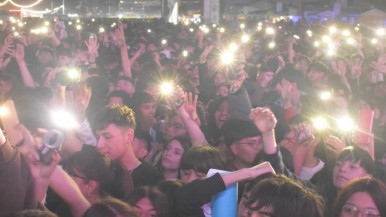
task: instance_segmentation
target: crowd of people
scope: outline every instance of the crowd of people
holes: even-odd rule
[[[295,23],[287,19],[274,19],[229,26],[188,24],[182,23],[176,25],[157,20],[85,19],[76,18],[68,20],[39,18],[1,21],[0,78],[0,102],[13,101],[20,124],[6,129],[0,135],[0,216],[173,217],[212,216],[211,201],[215,195],[238,183],[237,212],[229,216],[248,217],[268,216],[273,217],[358,217],[386,217],[386,100],[386,81],[382,78],[386,72],[386,55],[383,50],[386,34],[384,29],[337,22],[328,22],[309,25],[302,21]],[[52,128],[64,135],[60,149],[50,151],[49,161],[42,161],[47,134]],[[366,116],[372,130],[366,133],[356,126],[364,110],[371,111],[372,116]],[[206,175],[211,168],[230,172]],[[2,127],[7,125],[6,113],[1,112]],[[14,131],[21,136],[21,140],[13,139]],[[230,204],[220,204],[225,210]]]

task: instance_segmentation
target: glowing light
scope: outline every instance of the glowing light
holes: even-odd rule
[[[271,35],[275,33],[275,30],[271,27],[267,27],[266,30],[266,34],[267,34]]]
[[[298,40],[301,38],[297,35],[294,35],[293,37]]]
[[[372,40],[371,38],[371,43],[375,45],[376,44],[378,43],[378,39],[374,38]]]
[[[235,60],[234,52],[230,51],[226,51],[222,53],[221,54],[220,59],[222,64],[227,64],[225,65],[232,64]]]
[[[336,51],[333,49],[328,49],[326,53],[328,56],[332,56],[336,55]]]
[[[173,82],[167,81],[166,82],[162,82],[160,86],[159,85],[159,90],[161,94],[161,95],[166,96],[171,95],[174,90],[174,86]]]
[[[323,42],[327,43],[331,42],[331,38],[327,36],[323,36],[322,39]]]
[[[225,32],[225,28],[221,27],[220,29],[219,27],[219,30],[221,33]]]
[[[384,36],[385,34],[386,33],[384,28],[380,28],[376,30],[376,34],[379,36]]]
[[[27,5],[23,5],[16,3],[12,0],[7,0],[5,1],[0,3],[0,6],[2,6],[8,3],[10,3],[15,6],[21,8],[30,8],[35,6],[44,0],[38,0],[35,2],[31,4]]]
[[[275,42],[270,42],[268,45],[269,48],[272,49],[276,47],[276,46]]]
[[[93,17],[91,21],[94,22],[95,22],[95,19]]]
[[[61,128],[68,129],[73,129],[79,126],[75,118],[72,114],[67,111],[63,110],[61,110],[57,111],[51,112],[51,118],[54,124],[59,127]]]
[[[0,20],[0,23],[1,25],[5,23],[4,22],[3,20]]]
[[[70,68],[72,69],[68,69],[67,73],[68,77],[72,80],[79,80],[81,76],[81,75],[80,71],[74,68]]]
[[[18,32],[14,32],[13,36],[14,34],[14,37],[18,37],[20,34]]]
[[[184,50],[182,53],[183,57],[187,57],[188,55],[189,54],[187,50]]]
[[[210,32],[209,28],[206,26],[204,25],[200,27],[201,31],[205,33],[206,34]]]
[[[262,29],[262,26],[258,26],[257,29],[259,31],[263,30]]]
[[[69,20],[68,25],[72,25],[73,24],[71,20],[70,22]]]
[[[243,23],[241,23],[240,26],[241,29],[243,29],[247,26]]]
[[[314,44],[315,47],[319,47],[320,46],[320,42],[319,41],[315,41]]]
[[[344,30],[342,33],[343,36],[347,37],[351,35],[350,31],[348,30]]]
[[[346,42],[348,42],[346,43],[352,45],[355,44],[356,40],[355,42],[355,39],[351,38],[347,38]]]
[[[148,29],[147,32],[150,33],[153,31],[150,29]]]
[[[104,27],[100,27],[99,29],[99,33],[104,33],[105,32],[105,28]]]
[[[323,130],[328,128],[329,126],[328,122],[326,118],[322,116],[317,116],[319,117],[315,117],[312,121],[312,123],[315,129],[319,130]]]
[[[76,23],[80,23],[80,20],[78,19],[77,18]]]
[[[162,39],[161,42],[162,46],[163,45],[167,44],[167,40],[166,39]]]
[[[330,26],[329,29],[330,34],[334,34],[337,30],[338,29],[334,26]]]
[[[348,116],[344,116],[336,120],[336,124],[339,130],[344,132],[348,132],[354,129],[354,122],[352,118]]]
[[[242,43],[248,43],[250,39],[250,36],[245,34],[243,35],[242,35],[241,39]]]
[[[313,35],[313,34],[311,30],[307,30],[307,32],[306,32],[309,37],[312,37]]]
[[[192,28],[189,29],[190,32],[194,32],[194,29]]]
[[[358,26],[354,28],[356,30],[354,31],[359,31],[359,27]]]
[[[123,17],[122,13],[121,15],[120,13],[118,16],[118,19],[122,19]]]
[[[77,26],[76,24],[76,30],[81,30],[82,28],[82,26],[78,24]]]
[[[231,43],[229,46],[229,50],[234,51],[235,51],[239,48],[237,44],[235,43]]]
[[[0,109],[0,116],[3,117],[9,114],[9,112],[7,108],[3,106],[1,106]]]
[[[50,24],[50,22],[49,21],[45,21],[44,24],[45,26],[49,26]]]
[[[332,95],[330,91],[324,91],[319,94],[320,99],[325,101],[331,99],[332,97]]]

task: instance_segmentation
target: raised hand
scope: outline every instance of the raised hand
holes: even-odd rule
[[[277,123],[276,117],[275,116],[271,110],[267,108],[258,107],[251,110],[249,117],[256,126],[260,132],[264,134],[264,133],[272,131],[275,127]]]
[[[5,38],[4,43],[0,50],[0,56],[4,56],[6,54],[10,55],[8,56],[13,56],[14,48],[14,38],[12,34],[10,34]]]
[[[99,53],[98,52],[99,47],[99,43],[97,39],[98,38],[89,38],[88,40],[84,42],[87,47],[89,56],[93,58],[94,58],[98,57]]]
[[[24,61],[25,52],[24,45],[20,44],[17,44],[14,52],[14,57],[17,62],[21,62]]]

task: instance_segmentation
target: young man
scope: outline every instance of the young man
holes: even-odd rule
[[[130,175],[133,182],[134,187],[146,185],[155,185],[161,178],[158,172],[148,164],[140,161],[136,156],[133,147],[134,132],[136,125],[135,116],[133,110],[123,105],[111,105],[100,111],[94,120],[93,126],[97,139],[97,147],[100,152],[112,160],[117,161],[123,169],[124,175],[127,179],[127,175]]]
[[[224,124],[221,130],[225,142],[232,157],[232,159],[226,163],[226,170],[233,171],[238,170],[244,168],[248,168],[252,166],[256,157],[262,149],[262,145],[261,134],[254,124],[250,121],[230,120]]]

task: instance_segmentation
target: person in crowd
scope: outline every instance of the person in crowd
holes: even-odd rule
[[[253,217],[264,216],[274,216],[281,217],[290,216],[305,217],[309,216],[316,217],[323,217],[324,203],[323,198],[314,191],[291,179],[284,176],[279,176],[277,177],[267,178],[257,183],[249,193],[249,197],[245,202],[246,209],[242,216],[249,216]]]
[[[386,197],[386,186],[384,182],[376,178],[370,177],[365,177],[351,182],[342,189],[337,198],[335,202],[334,209],[332,217],[344,217],[359,216],[359,214],[362,216],[372,217],[379,216],[386,216],[385,202],[384,198]]]
[[[161,160],[160,170],[165,180],[169,180],[178,179],[180,176],[180,171],[181,159],[183,155],[186,151],[188,151],[191,146],[191,142],[188,140],[189,139],[176,137],[177,138],[172,139],[166,147],[162,155]]]
[[[130,186],[130,180],[132,180],[134,186],[149,185],[155,185],[161,178],[158,172],[148,164],[139,160],[135,155],[133,148],[134,131],[136,127],[136,122],[133,110],[123,105],[114,105],[106,107],[98,113],[98,115],[94,118],[92,126],[98,139],[97,146],[98,150],[112,160],[115,161],[122,170],[121,178],[126,190],[130,190],[133,186]]]
[[[84,213],[83,217],[139,217],[139,216],[136,211],[135,208],[120,200],[112,198],[106,198],[102,200],[101,201],[94,204]]]
[[[169,206],[168,207],[168,202],[165,195],[160,191],[156,188],[152,187],[147,187],[143,186],[135,189],[125,198],[125,202],[129,204],[134,207],[140,217],[168,217],[170,210],[168,210]]]

